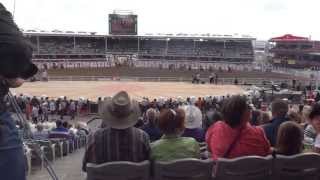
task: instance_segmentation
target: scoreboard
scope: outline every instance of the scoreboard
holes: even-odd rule
[[[109,34],[112,35],[137,35],[137,15],[131,15],[133,14],[128,15],[114,14],[109,14]]]

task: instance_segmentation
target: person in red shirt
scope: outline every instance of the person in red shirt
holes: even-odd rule
[[[214,160],[221,158],[233,158],[252,155],[263,156],[269,155],[271,153],[270,144],[266,137],[262,128],[253,126],[250,125],[249,121],[251,117],[251,111],[245,97],[239,95],[232,97],[225,102],[222,108],[222,112],[224,121],[220,121],[212,125],[208,130],[206,134],[206,141],[208,145],[208,149],[211,153]]]

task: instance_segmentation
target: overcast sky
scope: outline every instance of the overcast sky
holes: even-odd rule
[[[320,4],[320,0],[16,0],[15,18],[19,26],[25,30],[30,29],[52,30],[57,29],[62,30],[100,32],[105,33],[108,31],[108,16],[114,9],[127,10],[131,10],[138,15],[138,33],[189,33],[240,34],[250,35],[259,39],[266,40],[275,36],[280,36],[287,33],[300,36],[305,36],[320,40],[320,16],[319,12]],[[0,0],[12,13],[14,7],[14,0]]]

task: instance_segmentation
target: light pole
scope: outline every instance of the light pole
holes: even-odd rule
[[[14,0],[13,4],[14,2],[13,7],[13,20],[15,18],[15,14],[16,6],[16,0]]]

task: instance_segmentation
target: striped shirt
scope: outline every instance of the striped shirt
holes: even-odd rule
[[[314,140],[316,139],[317,134],[315,130],[312,125],[308,124],[310,125],[306,125],[308,126],[304,129],[304,137],[307,138]]]
[[[140,162],[145,160],[149,160],[150,155],[150,151],[149,136],[143,131],[133,127],[122,130],[107,128],[98,130],[95,134],[89,137],[88,144],[83,161],[83,169],[85,172],[86,163],[90,163],[101,164],[106,162],[119,161],[123,161]]]

